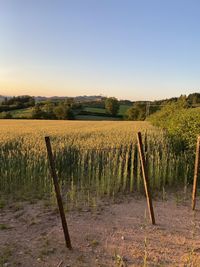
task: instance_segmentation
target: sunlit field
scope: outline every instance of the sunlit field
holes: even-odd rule
[[[143,134],[143,138],[145,153],[148,165],[148,169],[151,188],[157,190],[165,190],[166,187],[179,183],[187,185],[187,181],[190,170],[187,155],[179,152],[177,154],[170,141],[164,132],[153,127],[148,122],[108,122],[66,121],[0,120],[0,156],[1,160],[0,177],[0,189],[3,194],[21,198],[39,197],[40,198],[52,195],[52,180],[49,173],[46,148],[44,138],[46,135],[50,136],[53,151],[55,155],[56,167],[63,195],[74,205],[84,204],[88,205],[96,203],[97,199],[106,196],[114,198],[118,194],[122,194],[138,192],[143,192],[143,186],[137,147],[136,133],[140,130]]]

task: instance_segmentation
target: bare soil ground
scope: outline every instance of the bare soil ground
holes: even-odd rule
[[[15,203],[7,205],[0,210],[0,266],[47,267],[85,267],[92,267],[99,266],[104,267],[121,266],[200,266],[200,203],[198,204],[195,213],[191,209],[190,201],[185,201],[173,196],[169,196],[167,201],[154,201],[154,205],[156,221],[156,225],[152,226],[149,221],[145,198],[136,199],[130,197],[120,203],[116,203],[108,205],[102,203],[98,208],[90,210],[84,209],[77,211],[71,211],[66,213],[73,248],[72,252],[66,249],[59,215],[55,207],[49,206],[45,201],[41,201],[31,204],[27,202]]]

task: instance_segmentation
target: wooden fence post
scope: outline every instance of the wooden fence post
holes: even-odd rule
[[[50,167],[51,174],[53,179],[56,196],[60,214],[61,219],[62,223],[63,230],[65,238],[65,240],[67,248],[71,250],[72,249],[71,242],[69,234],[66,220],[63,206],[62,199],[58,182],[58,178],[56,173],[54,160],[51,146],[50,139],[49,137],[45,137],[45,139],[47,151]]]
[[[137,135],[138,146],[140,159],[141,164],[142,172],[144,183],[145,190],[147,201],[148,208],[151,221],[151,222],[154,226],[155,223],[155,220],[153,207],[151,195],[149,188],[149,184],[148,177],[147,173],[146,166],[145,158],[143,148],[142,137],[141,132],[138,132]]]
[[[193,187],[192,198],[192,210],[195,210],[196,202],[196,197],[197,185],[197,181],[199,169],[200,161],[200,135],[197,139],[196,152],[195,162],[194,173]]]

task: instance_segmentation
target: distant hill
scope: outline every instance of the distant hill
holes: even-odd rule
[[[56,96],[48,97],[38,96],[34,97],[36,101],[37,102],[48,101],[46,100],[56,101],[63,100],[69,98],[73,98],[75,102],[84,102],[97,101],[101,101],[106,98],[103,96],[96,95],[92,96],[87,96],[86,95],[82,96],[71,97],[65,96]]]
[[[49,100],[54,101],[65,100],[63,99],[73,98],[75,102],[86,102],[101,101],[105,99],[106,97],[99,95],[95,95],[89,96],[85,95],[83,96],[70,97],[66,96],[54,96],[50,97],[40,96],[34,96],[35,101],[38,102],[48,101]],[[8,96],[0,95],[0,103],[5,100],[5,98],[9,99],[13,97],[14,96]]]
[[[92,95],[90,96],[84,95],[82,96],[71,97],[67,96],[54,96],[50,97],[40,96],[33,96],[36,102],[41,102],[49,100],[54,101],[58,101],[70,98],[73,98],[75,102],[83,103],[92,102],[99,102],[106,99],[106,96],[98,95]],[[172,102],[176,102],[179,98],[180,97],[170,97],[172,98],[156,100],[152,101],[148,100],[137,101],[125,100],[119,100],[120,102],[120,104],[127,105],[131,105],[135,103],[146,104],[148,103],[156,105],[160,105],[164,103]],[[188,102],[195,104],[199,104],[200,102],[200,93],[198,92],[190,94],[187,97]],[[8,99],[12,98],[14,96],[6,96],[0,95],[0,104],[5,98],[6,97]]]

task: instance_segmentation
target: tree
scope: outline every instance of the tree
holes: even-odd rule
[[[74,98],[67,98],[66,100],[65,98],[64,104],[72,108],[73,108],[73,107],[75,103]]]
[[[126,112],[126,116],[128,120],[138,120],[139,114],[139,110],[138,110],[134,107],[129,108]]]
[[[45,117],[44,112],[44,110],[43,112],[39,105],[36,105],[33,109],[32,114],[32,118],[35,119],[43,119]]]
[[[55,107],[54,111],[57,118],[60,119],[66,119],[70,120],[74,119],[74,115],[72,110],[70,106],[65,103],[61,103],[56,107]]]
[[[54,111],[57,119],[63,119],[63,108],[61,104],[59,104],[59,105],[55,107]]]
[[[56,119],[56,116],[54,111],[55,107],[54,103],[50,102],[52,101],[47,101],[46,104],[45,104],[43,109],[44,109],[46,119]]]
[[[177,103],[179,108],[188,108],[189,107],[189,103],[187,101],[187,96],[186,95],[182,95],[178,98]]]
[[[6,119],[12,119],[12,114],[9,112],[2,112],[1,114],[1,118]]]
[[[146,108],[145,104],[137,103],[135,103],[132,107],[127,110],[126,115],[128,120],[134,120],[138,121],[138,120],[142,121],[140,120],[145,120],[146,116]]]
[[[118,100],[116,98],[112,97],[111,98],[107,98],[105,101],[105,108],[107,113],[113,116],[116,116],[119,110],[120,105],[119,104]]]
[[[194,94],[189,94],[187,99],[190,105],[195,105],[199,104],[200,106],[200,93],[192,93]]]

